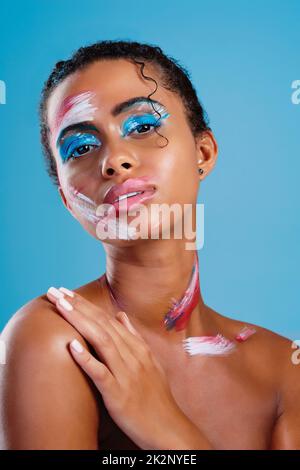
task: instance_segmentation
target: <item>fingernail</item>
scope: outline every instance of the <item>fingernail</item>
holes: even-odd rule
[[[47,292],[53,296],[57,299],[63,298],[64,297],[63,293],[58,290],[58,289],[54,287],[50,287]]]
[[[120,311],[118,312],[117,313],[118,318],[122,319],[122,317],[124,318],[125,316],[125,320],[127,320],[130,324],[129,319],[127,315],[124,311]]]
[[[130,324],[130,321],[126,313],[124,311],[122,312],[125,317]]]
[[[82,353],[84,349],[81,344],[77,339],[73,339],[75,340],[72,340],[70,344],[73,350],[74,349],[76,352],[81,353]]]
[[[58,302],[65,310],[69,311],[73,310],[73,306],[64,298],[60,298],[58,301]]]
[[[60,291],[64,293],[65,294],[66,294],[71,297],[74,297],[74,293],[70,290],[64,287],[60,287],[59,290]]]

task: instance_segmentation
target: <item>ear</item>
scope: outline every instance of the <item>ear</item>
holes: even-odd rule
[[[71,215],[77,219],[75,215],[72,210],[72,209],[68,203],[62,188],[59,184],[58,189],[58,191],[60,195],[64,205],[71,214]]]
[[[197,138],[196,136],[197,158],[199,175],[199,179],[202,180],[211,172],[214,167],[216,163],[218,152],[218,146],[213,134],[211,130],[206,130],[201,133]]]

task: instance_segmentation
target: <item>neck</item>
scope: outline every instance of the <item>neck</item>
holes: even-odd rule
[[[201,295],[197,251],[186,250],[182,240],[156,240],[151,243],[147,239],[147,245],[142,243],[131,247],[117,248],[110,245],[105,246],[107,257],[105,278],[107,289],[116,308],[125,311],[134,324],[138,324],[140,328],[155,331],[162,335],[175,336],[177,332],[188,333],[192,315],[199,313],[205,308]]]

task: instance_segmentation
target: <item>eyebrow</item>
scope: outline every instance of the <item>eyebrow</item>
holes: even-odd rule
[[[111,113],[113,117],[115,117],[131,108],[136,105],[140,103],[153,104],[155,104],[161,107],[164,107],[164,105],[158,101],[156,100],[151,99],[148,97],[140,96],[138,97],[134,97],[118,104],[112,109]]]
[[[129,99],[114,106],[114,107],[111,111],[111,116],[115,117],[124,112],[139,104],[145,103],[146,104],[150,104],[157,105],[160,107],[166,108],[163,104],[156,100],[151,99],[148,97],[142,96],[134,97]],[[84,130],[91,130],[98,131],[97,127],[86,122],[82,122],[80,123],[76,123],[66,127],[60,133],[58,137],[56,142],[56,146],[58,146],[59,142],[65,135],[67,133],[71,131]]]

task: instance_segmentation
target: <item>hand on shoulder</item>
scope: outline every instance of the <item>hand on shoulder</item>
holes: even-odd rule
[[[69,344],[75,337],[84,344],[86,342],[79,333],[55,311],[55,309],[45,296],[41,296],[29,302],[14,314],[1,333],[1,339],[6,347],[6,364],[0,367],[0,410],[3,417],[0,429],[0,448],[6,449],[97,449],[98,411],[97,402],[93,386],[69,353]]]

